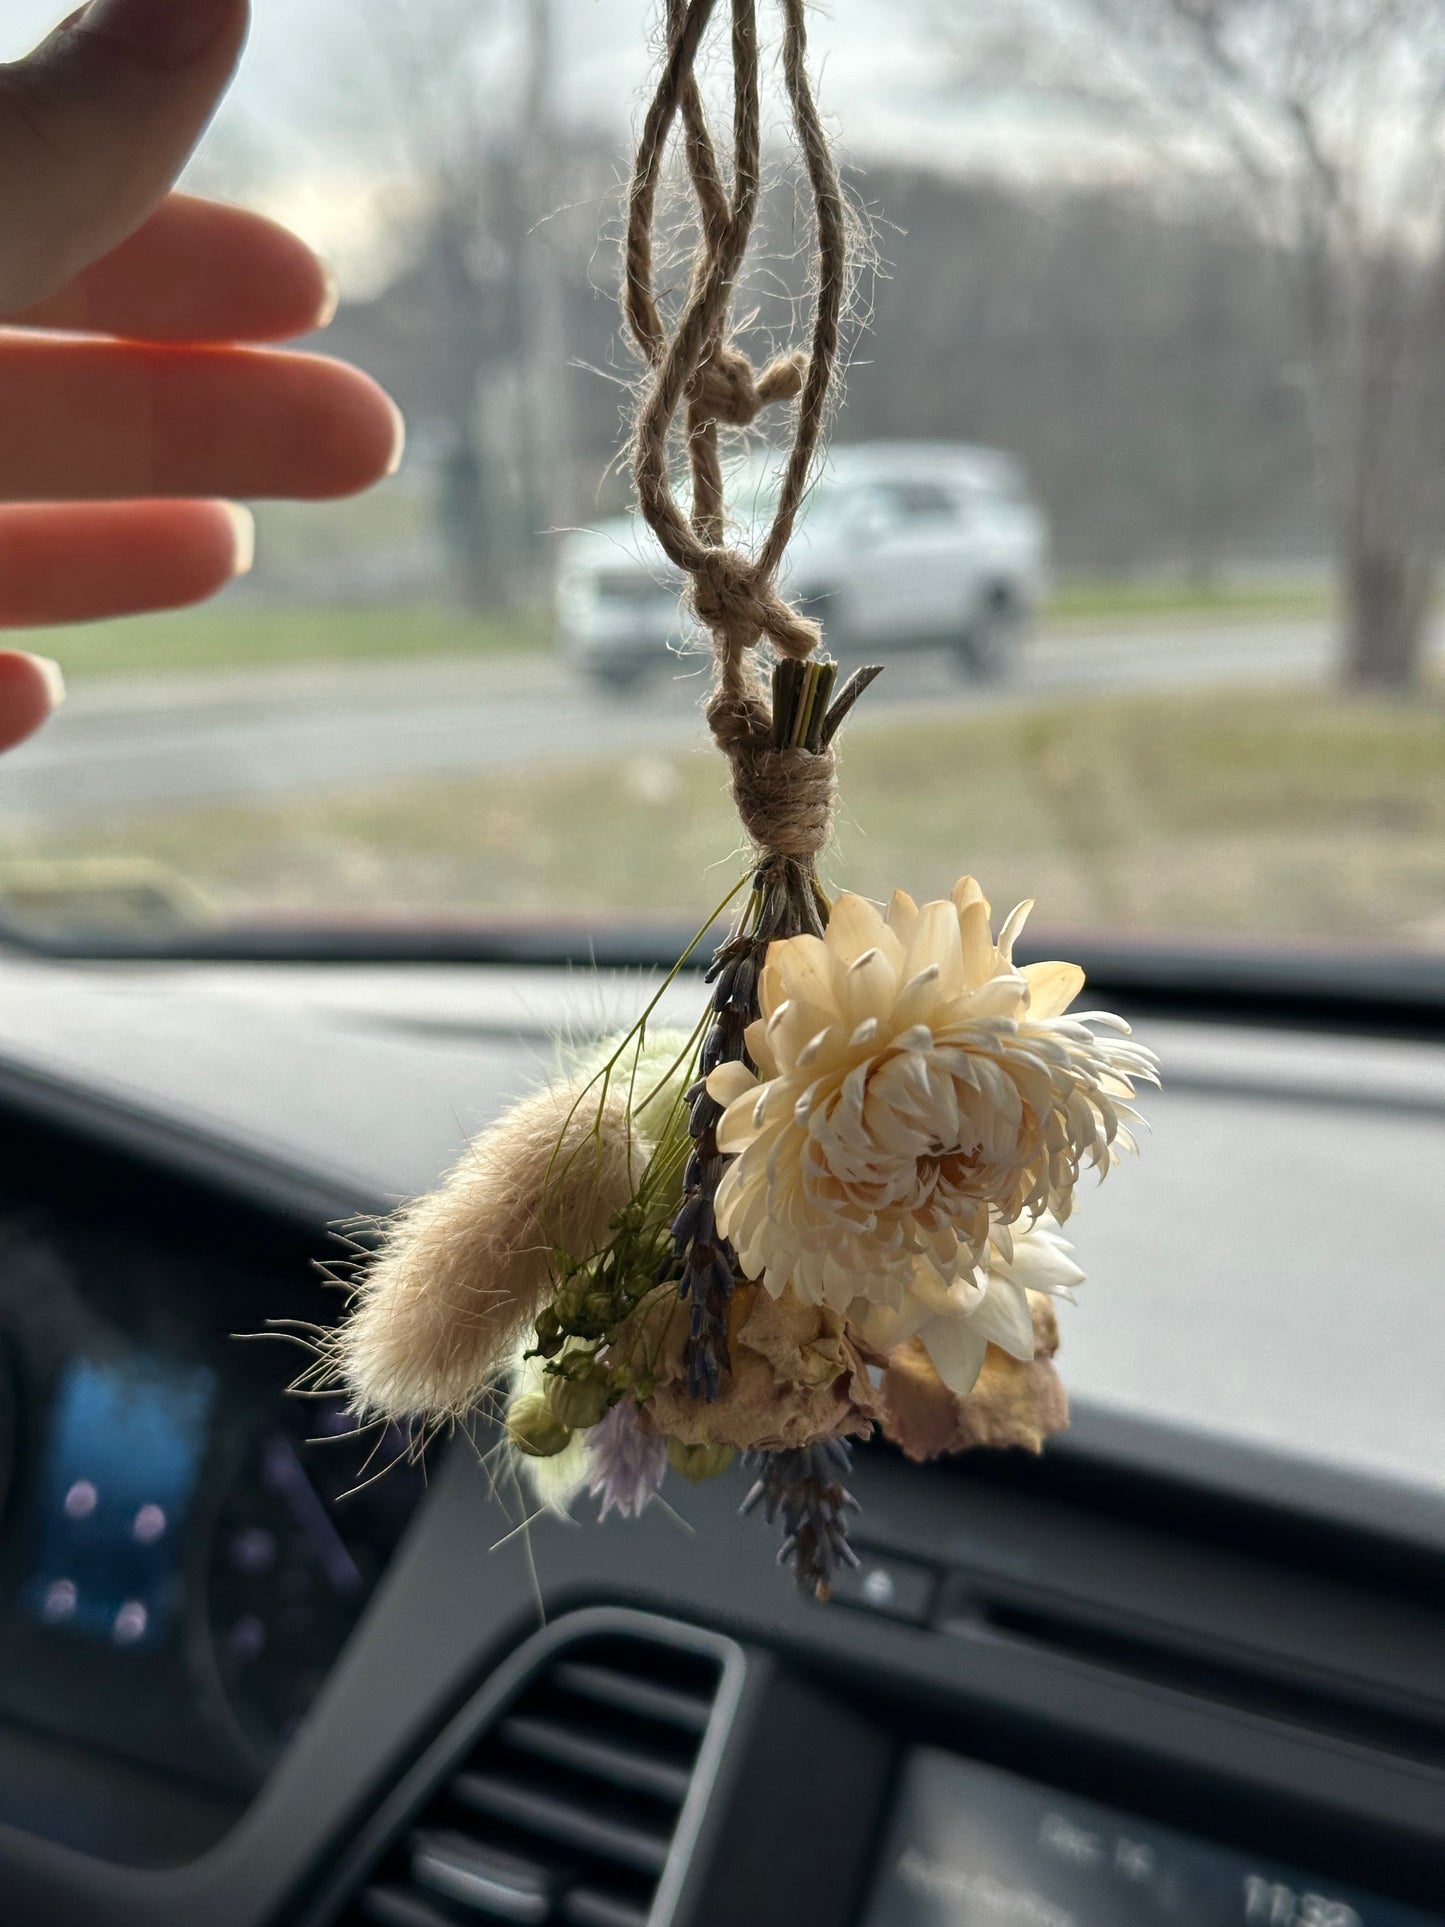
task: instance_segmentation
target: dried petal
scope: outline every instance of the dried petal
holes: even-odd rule
[[[1030,1304],[1035,1336],[1035,1357],[1027,1363],[990,1344],[974,1390],[961,1399],[943,1382],[922,1344],[913,1338],[890,1354],[883,1384],[883,1431],[912,1459],[920,1461],[974,1448],[1041,1450],[1044,1439],[1068,1425],[1067,1396],[1052,1361],[1058,1345],[1057,1323],[1049,1299],[1032,1295]]]

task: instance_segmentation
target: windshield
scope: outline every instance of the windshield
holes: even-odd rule
[[[1073,83],[1085,10],[1062,5],[999,11],[871,0],[814,19],[819,68],[865,247],[849,324],[849,390],[782,580],[843,665],[884,664],[843,739],[846,804],[825,880],[875,897],[944,895],[967,869],[1000,909],[1036,897],[1036,930],[1115,942],[1445,956],[1445,732],[1436,577],[1445,461],[1438,437],[1440,185],[1414,65],[1362,37],[1317,48],[1318,97],[1292,101],[1303,65],[1239,17],[1242,107],[1222,68],[1193,88],[1185,43],[1113,47],[1094,97]],[[402,471],[348,503],[258,503],[255,567],[209,606],[14,638],[62,662],[71,696],[50,727],[0,762],[0,925],[44,938],[269,930],[698,928],[743,867],[726,777],[701,721],[708,663],[661,554],[633,520],[623,448],[634,373],[615,309],[623,175],[650,51],[650,4],[544,0],[516,7],[291,0],[259,8],[250,51],[192,171],[192,185],[286,219],[337,265],[342,303],[318,348],[369,370],[400,402],[411,431]],[[805,209],[772,90],[762,228],[737,309],[754,365],[803,342],[808,300]],[[774,504],[785,409],[749,440],[732,431],[736,536],[753,544]],[[0,54],[19,54],[52,24],[50,0],[12,0]],[[1361,220],[1343,220],[1295,137],[1303,111]],[[661,277],[670,300],[685,283],[689,235],[680,228]]]

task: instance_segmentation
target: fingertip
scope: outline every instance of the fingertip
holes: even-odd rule
[[[138,586],[150,601],[160,600],[167,606],[185,606],[213,596],[252,571],[256,554],[256,522],[251,510],[236,501],[216,500],[133,505],[132,553],[139,563],[144,557],[143,545],[148,545],[153,561],[165,569],[165,585],[147,580]]]
[[[297,450],[294,493],[314,499],[335,499],[359,493],[398,472],[405,453],[405,422],[397,405],[373,378],[346,364],[321,358],[307,358],[302,374],[294,416],[297,438],[304,437],[304,452]]]
[[[248,26],[249,0],[93,0],[64,24],[71,34],[111,44],[148,69],[164,74],[179,73],[220,52],[237,57]]]
[[[226,210],[228,218],[218,225],[217,238],[224,243],[234,268],[235,280],[220,284],[231,314],[242,318],[232,321],[227,338],[245,341],[288,340],[326,329],[335,318],[341,300],[336,274],[300,236],[273,220],[239,210]]]
[[[9,749],[33,734],[49,717],[65,696],[63,676],[56,662],[17,651],[0,650],[0,750]]]
[[[92,307],[123,311],[126,324],[116,331],[137,338],[250,343],[284,341],[326,328],[340,306],[335,273],[298,234],[274,220],[251,211],[178,193],[170,196],[142,231],[88,275]]]

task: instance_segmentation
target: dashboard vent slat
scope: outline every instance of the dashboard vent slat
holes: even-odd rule
[[[554,1674],[559,1685],[579,1697],[590,1698],[607,1707],[676,1725],[688,1732],[703,1733],[711,1711],[711,1700],[656,1684],[609,1668],[582,1663],[568,1662],[558,1666]]]
[[[942,1630],[969,1632],[979,1627],[1013,1644],[1057,1654],[1193,1698],[1271,1718],[1437,1766],[1445,1762],[1445,1725],[1440,1716],[1440,1700],[1423,1685],[1414,1706],[1404,1704],[1398,1695],[1364,1681],[1340,1679],[1269,1653],[1255,1653],[1215,1641],[1188,1628],[1172,1628],[1117,1616],[1109,1625],[1088,1609],[1032,1601],[1018,1592],[995,1586],[990,1597],[980,1592],[973,1612],[943,1616]]]
[[[462,1833],[415,1833],[411,1843],[411,1875],[414,1885],[494,1918],[537,1926],[548,1919],[552,1903],[551,1883],[544,1870],[513,1857],[486,1851]]]
[[[572,1844],[592,1853],[648,1873],[660,1873],[666,1861],[671,1831],[655,1832],[620,1820],[609,1814],[594,1814],[581,1802],[561,1798],[534,1788],[512,1784],[491,1776],[463,1773],[452,1784],[452,1792],[462,1803],[485,1815],[524,1827],[529,1831],[565,1845]]]
[[[590,1773],[609,1782],[679,1804],[685,1799],[691,1777],[686,1769],[637,1750],[579,1733],[554,1720],[520,1716],[507,1720],[499,1732],[508,1745],[579,1772]]]
[[[564,1904],[562,1916],[568,1927],[647,1927],[648,1910],[586,1889],[573,1889]]]
[[[455,1927],[455,1922],[406,1890],[386,1886],[367,1889],[360,1899],[357,1911],[358,1919],[369,1927]]]
[[[511,1922],[516,1927],[649,1927],[721,1687],[724,1662],[707,1638],[663,1626],[650,1631],[591,1632],[555,1649],[461,1755],[454,1751],[418,1807],[400,1808],[389,1843],[348,1913],[324,1917],[343,1927],[480,1927]]]

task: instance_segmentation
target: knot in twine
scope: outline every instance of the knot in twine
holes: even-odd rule
[[[750,426],[765,405],[795,398],[802,392],[809,358],[799,351],[775,358],[759,375],[744,354],[720,342],[695,372],[688,390],[693,417],[740,427]]]
[[[812,859],[829,843],[836,805],[836,764],[831,748],[814,753],[800,748],[774,749],[771,737],[771,718],[766,705],[756,696],[717,694],[708,705],[707,717],[714,737],[730,763],[732,795],[743,826],[759,851],[766,855]]]
[[[721,641],[723,662],[767,636],[783,655],[801,659],[815,651],[821,639],[821,627],[795,610],[759,572],[755,564],[737,550],[719,547],[704,550],[695,565],[692,586],[693,606],[699,621]]]

